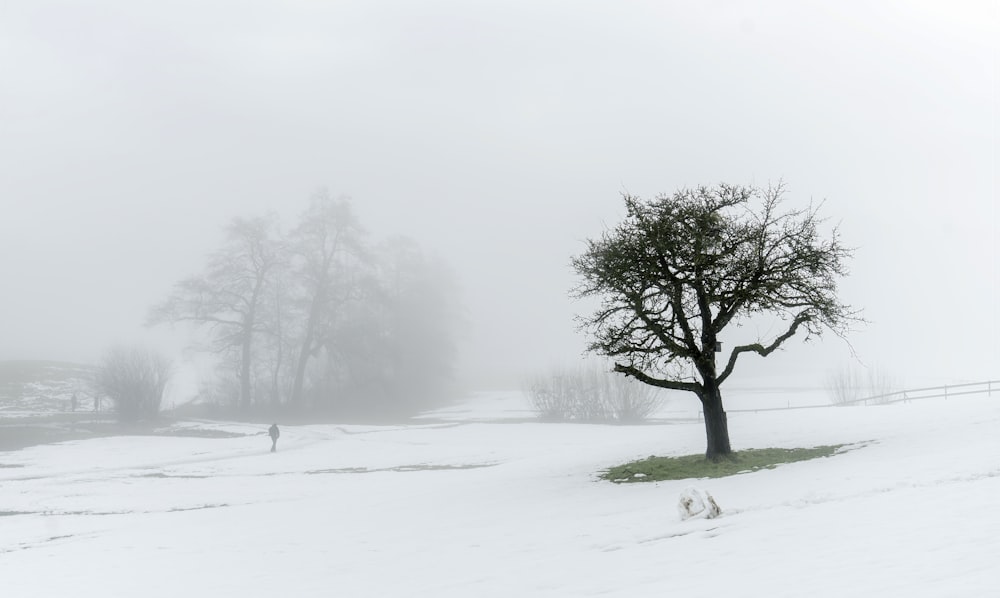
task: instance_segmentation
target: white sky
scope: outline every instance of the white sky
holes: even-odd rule
[[[7,0],[0,10],[0,358],[92,360],[113,342],[149,339],[141,324],[148,307],[165,296],[177,279],[199,272],[230,217],[275,209],[290,222],[319,186],[352,197],[374,238],[404,232],[449,260],[463,283],[467,314],[465,375],[484,384],[515,383],[520,370],[576,360],[585,341],[572,322],[570,257],[621,215],[620,191],[648,196],[696,184],[788,182],[792,200],[826,199],[824,210],[858,250],[842,295],[864,309],[870,324],[851,339],[861,358],[910,383],[1000,377],[1000,298],[997,221],[998,2],[987,2],[377,2],[178,2]],[[742,363],[731,385],[763,375],[818,381],[850,357],[844,345],[837,340]]]

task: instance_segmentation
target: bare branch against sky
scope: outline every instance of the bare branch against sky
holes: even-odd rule
[[[1000,370],[1000,274],[997,207],[998,3],[990,1],[560,2],[233,2],[216,0],[175,2],[10,0],[0,6],[0,359],[96,360],[108,346],[163,333],[142,328],[147,309],[165,297],[175,281],[199,272],[207,255],[220,246],[226,222],[275,210],[289,225],[319,187],[352,197],[364,226],[380,236],[405,233],[450,262],[462,284],[467,326],[461,372],[476,385],[514,385],[529,364],[574,362],[586,343],[572,319],[587,307],[572,301],[570,257],[622,216],[621,192],[645,196],[703,183],[758,184],[784,179],[792,204],[825,199],[824,212],[857,250],[842,295],[872,323],[851,338],[862,361],[882,364],[903,380],[988,379]],[[804,375],[817,382],[851,354],[835,339],[771,358],[744,377]]]

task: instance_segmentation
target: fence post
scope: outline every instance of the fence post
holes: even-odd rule
[[[948,395],[948,386],[946,385],[942,388],[944,388],[944,397],[947,401]]]

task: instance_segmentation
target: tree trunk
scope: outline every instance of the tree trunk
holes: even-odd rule
[[[718,383],[713,377],[704,381],[704,394],[701,398],[703,406],[707,443],[706,458],[713,461],[728,457],[732,454],[729,437],[727,416],[723,407],[721,394]]]
[[[280,375],[283,356],[283,352],[280,347],[281,341],[279,336],[279,346],[272,372],[271,387],[270,391],[271,399],[272,412],[277,413],[280,408],[281,403],[280,394]]]
[[[291,403],[294,409],[301,407],[301,403],[305,372],[308,360],[312,354],[316,328],[321,304],[322,296],[317,293],[313,298],[311,304],[304,337],[300,348],[298,361],[296,363],[296,370],[291,397]]]
[[[272,413],[278,413],[281,405],[280,379],[284,355],[284,332],[282,322],[282,299],[284,290],[281,278],[276,281],[274,312],[275,316],[273,333],[276,343],[274,361],[271,376],[271,387],[270,392]]]
[[[306,365],[310,355],[312,342],[311,334],[307,334],[303,342],[299,352],[299,357],[296,363],[296,372],[293,384],[290,403],[295,408],[301,407],[301,402]]]
[[[259,272],[249,301],[249,306],[243,321],[243,333],[241,357],[240,387],[240,406],[246,414],[251,410],[252,402],[251,388],[252,352],[253,335],[256,322],[256,309],[264,282],[264,272]]]
[[[249,412],[251,403],[250,379],[251,359],[251,346],[252,338],[248,328],[244,333],[244,338],[242,343],[240,377],[240,408],[245,412]]]

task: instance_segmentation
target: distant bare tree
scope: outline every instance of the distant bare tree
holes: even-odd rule
[[[137,346],[127,347],[114,347],[105,354],[96,376],[97,388],[112,400],[119,418],[123,421],[132,422],[144,419],[153,419],[157,417],[162,402],[164,391],[171,374],[171,362],[162,355],[149,349]]]
[[[334,300],[326,302],[315,341],[315,347],[305,370],[303,393],[304,407],[320,412],[369,417],[393,418],[412,413],[449,397],[453,389],[453,362],[457,353],[456,336],[462,319],[457,286],[450,271],[442,261],[425,254],[415,242],[403,237],[394,237],[373,247],[365,247],[361,253],[341,255],[334,289]]]
[[[283,262],[284,256],[278,236],[276,216],[255,218],[235,218],[227,228],[227,240],[223,248],[211,256],[206,272],[200,276],[189,278],[177,283],[173,293],[165,302],[153,308],[148,319],[149,324],[188,322],[208,329],[214,351],[221,352],[238,351],[240,392],[239,403],[242,409],[248,410],[252,401],[252,378],[255,336],[262,331],[262,313],[266,288],[275,272]]]
[[[457,351],[456,341],[457,329],[462,320],[458,286],[450,269],[441,261],[424,253],[416,242],[404,237],[395,237],[380,245],[378,255],[380,297],[382,301],[382,329],[386,351],[381,360],[386,387],[395,403],[416,405],[437,398],[446,393],[453,374],[452,367]]]
[[[299,286],[300,302],[304,312],[290,400],[294,407],[301,406],[306,371],[310,359],[315,356],[326,341],[340,306],[353,290],[350,279],[350,260],[361,253],[362,230],[349,201],[345,199],[335,199],[323,190],[312,197],[309,208],[302,214],[299,225],[291,232],[289,243],[295,276]]]

